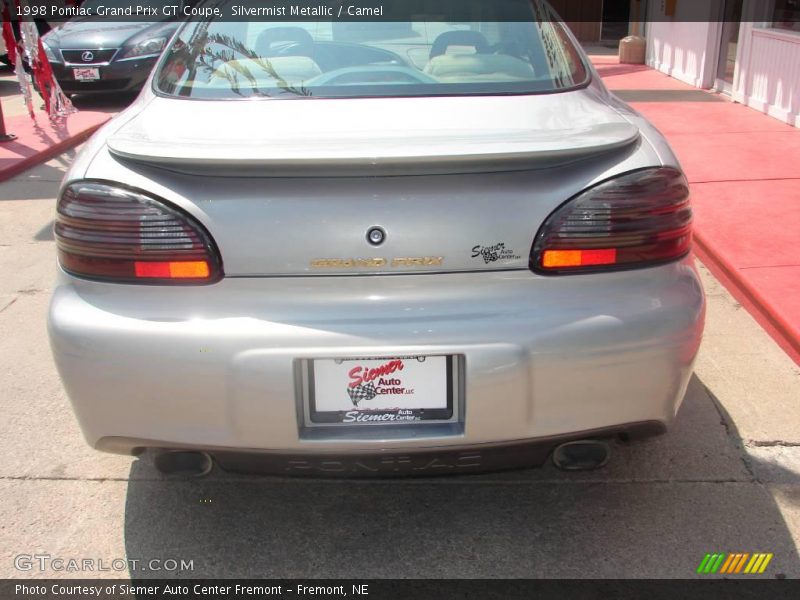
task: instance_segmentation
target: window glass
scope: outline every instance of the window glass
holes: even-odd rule
[[[444,20],[394,22],[372,21],[235,22],[215,21],[186,24],[169,49],[156,77],[156,87],[162,93],[190,98],[213,99],[253,98],[414,96],[552,92],[582,85],[589,76],[580,54],[564,31],[562,24],[536,12],[537,3],[520,0],[516,3],[529,11],[530,20],[453,22]],[[491,14],[492,0],[479,0],[483,13]]]
[[[775,4],[773,12],[773,27],[788,30],[800,31],[800,0],[775,0]]]

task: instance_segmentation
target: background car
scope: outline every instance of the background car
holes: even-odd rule
[[[138,92],[144,84],[163,49],[178,27],[178,22],[119,22],[109,18],[91,17],[75,17],[59,25],[43,36],[42,41],[55,76],[63,91],[68,94],[123,92]],[[126,6],[132,3],[128,0],[86,0],[82,6],[90,11],[98,5],[113,6],[117,4]],[[161,4],[156,0],[144,0],[143,4]]]
[[[608,458],[604,437],[664,433],[682,402],[702,335],[705,302],[691,254],[691,213],[688,184],[668,143],[652,125],[608,91],[567,29],[541,2],[469,0],[467,10],[480,20],[464,20],[461,3],[432,0],[423,14],[437,17],[389,27],[378,21],[334,29],[330,21],[189,23],[177,34],[138,100],[88,142],[66,175],[57,205],[55,234],[61,272],[50,306],[49,331],[56,363],[89,444],[101,450],[136,454],[145,449],[181,451],[159,453],[161,468],[206,472],[212,457],[225,467],[290,474],[377,475],[457,473],[540,463],[554,449],[560,467],[598,467]],[[526,10],[528,19],[509,20],[504,9]]]

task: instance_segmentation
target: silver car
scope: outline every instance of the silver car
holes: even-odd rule
[[[607,438],[647,436],[663,432],[677,414],[704,328],[704,296],[691,256],[691,214],[687,182],[665,139],[644,118],[607,91],[575,40],[544,3],[518,0],[527,20],[494,13],[512,1],[470,0],[481,5],[481,20],[239,22],[216,20],[185,24],[164,53],[138,100],[96,134],[76,159],[60,188],[55,229],[60,272],[50,309],[49,330],[55,360],[87,441],[98,450],[135,454],[154,449],[158,468],[170,472],[205,473],[214,461],[224,468],[287,474],[359,476],[459,473],[542,463],[550,453],[563,468],[597,467],[608,458]]]

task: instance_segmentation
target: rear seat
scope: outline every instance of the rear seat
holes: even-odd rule
[[[462,83],[500,81],[531,80],[535,75],[533,69],[530,64],[520,59],[508,55],[451,53],[439,55],[432,58],[425,67],[424,72],[429,75],[444,83]]]

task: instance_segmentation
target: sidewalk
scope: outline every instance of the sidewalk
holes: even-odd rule
[[[86,140],[95,130],[112,117],[120,109],[107,99],[76,100],[76,107],[80,112],[69,116],[63,124],[53,125],[46,114],[40,109],[42,102],[37,93],[34,97],[37,118],[35,123],[29,116],[15,76],[9,69],[2,69],[0,73],[0,96],[6,131],[17,136],[17,140],[0,143],[0,182],[9,179],[37,164],[43,163]]]
[[[616,56],[590,56],[593,62],[609,88],[653,122],[667,138],[679,158],[691,184],[695,223],[695,246],[697,255],[796,362],[800,365],[800,130],[717,95],[691,87],[645,66],[619,64]]]
[[[7,180],[34,166],[57,156],[88,139],[93,132],[112,117],[107,113],[88,111],[81,111],[67,117],[62,124],[54,125],[45,114],[38,114],[36,123],[26,114],[5,119],[6,130],[18,137],[12,141],[0,143],[0,181]]]

